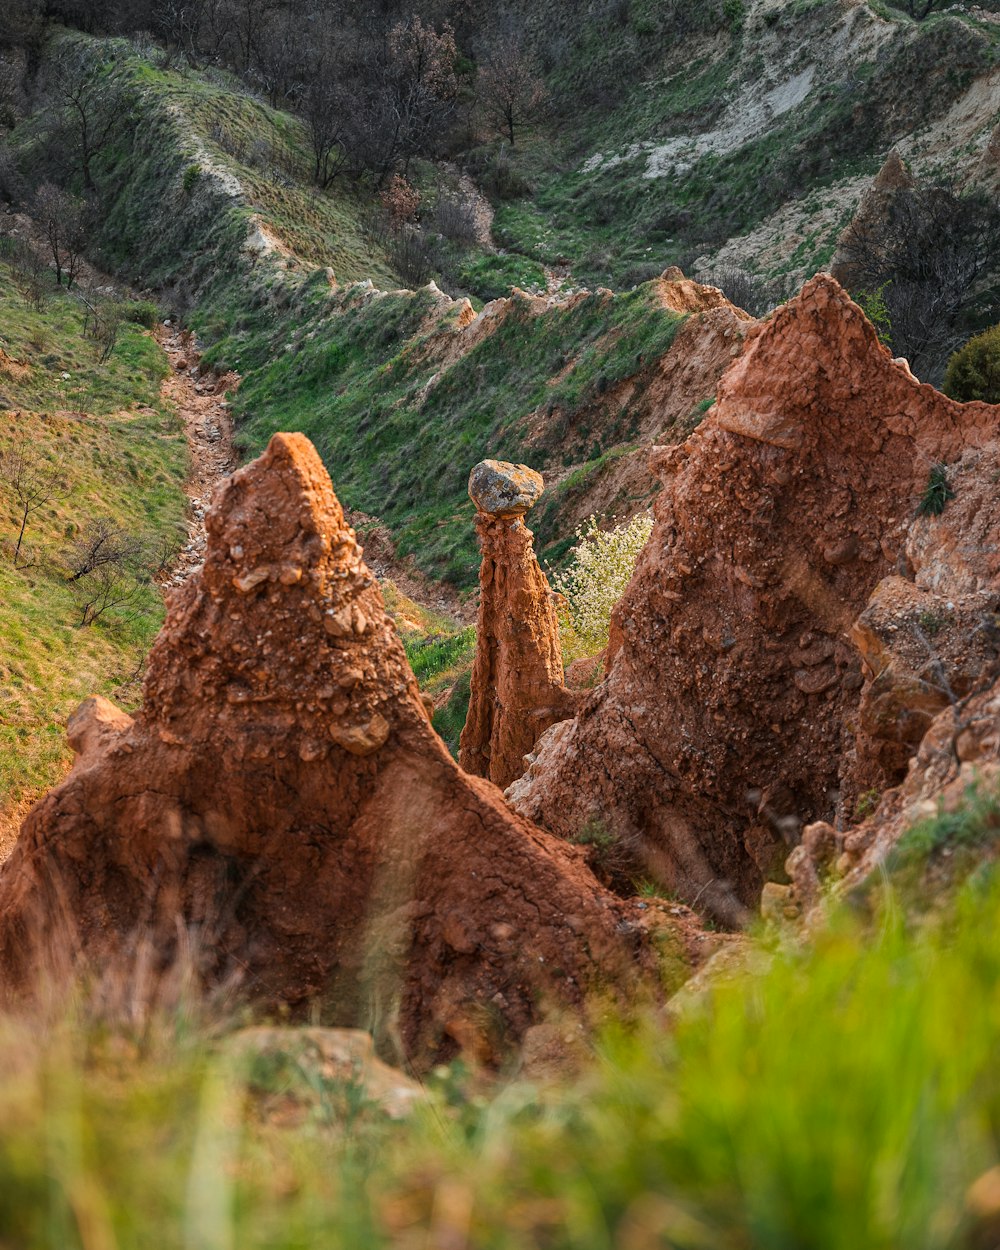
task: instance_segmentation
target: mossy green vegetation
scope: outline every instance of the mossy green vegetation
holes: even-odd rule
[[[458,308],[427,290],[384,294],[357,287],[331,293],[320,276],[307,280],[291,298],[285,285],[257,291],[255,308],[209,350],[208,359],[238,370],[244,378],[234,402],[243,446],[255,454],[277,429],[299,429],[313,440],[330,471],[336,488],[349,507],[378,515],[391,528],[401,556],[411,555],[425,572],[465,588],[473,583],[479,566],[467,486],[469,469],[485,456],[521,460],[534,413],[544,414],[544,436],[536,444],[535,459],[557,456],[564,441],[584,445],[594,457],[630,437],[643,396],[640,384],[628,410],[602,411],[601,396],[634,373],[651,381],[654,363],[668,350],[683,319],[662,308],[655,291],[647,286],[621,296],[590,294],[541,313],[530,300],[518,299],[487,334],[449,366],[435,352],[435,338],[457,333]]]
[[[183,483],[188,469],[187,447],[177,415],[160,403],[159,388],[167,369],[166,358],[149,333],[134,323],[126,325],[107,364],[97,364],[94,344],[83,333],[83,306],[70,294],[52,289],[39,310],[28,308],[14,290],[6,266],[0,267],[0,455],[23,444],[53,478],[49,499],[30,517],[17,567],[12,560],[21,517],[14,493],[0,481],[0,788],[0,815],[23,797],[54,782],[69,755],[64,732],[66,718],[81,700],[92,693],[113,694],[126,704],[135,703],[140,663],[162,620],[163,605],[150,571],[185,536]],[[86,579],[71,582],[68,561],[81,536],[98,518],[109,521],[141,543],[144,572],[130,601],[107,611],[92,627],[78,628]]]
[[[0,1087],[0,1239],[23,1250],[87,1250],[96,1243],[130,1250],[148,1247],[399,1248],[450,1243],[472,1250],[587,1250],[663,1246],[708,1250],[784,1247],[815,1250],[950,1250],[973,1243],[964,1194],[997,1160],[1000,1075],[995,1059],[1000,1016],[1000,951],[995,940],[1000,894],[995,876],[958,894],[945,915],[909,929],[889,905],[874,926],[838,913],[803,946],[755,945],[741,972],[678,999],[670,1027],[648,1016],[604,1026],[595,1056],[579,1074],[540,1087],[515,1075],[488,1079],[457,1062],[426,1076],[427,1102],[396,1123],[368,1099],[362,1082],[306,1061],[295,1034],[259,1058],[228,1040],[244,1021],[186,1004],[172,1011],[149,1009],[129,981],[93,1004],[85,998],[43,1021],[6,1017],[0,1025],[0,1066],[15,1076]]]
[[[223,76],[159,70],[121,40],[86,45],[128,101],[134,126],[100,162],[101,194],[111,205],[98,235],[101,256],[127,275],[165,286],[208,346],[207,362],[243,375],[234,405],[240,445],[247,455],[258,453],[275,430],[301,430],[315,442],[346,504],[386,521],[403,556],[412,555],[424,571],[462,587],[474,583],[478,561],[465,484],[470,467],[486,455],[521,460],[529,441],[540,464],[592,461],[634,438],[644,393],[659,357],[670,347],[680,320],[645,287],[615,298],[604,292],[580,296],[541,315],[538,303],[519,297],[460,359],[442,362],[437,349],[456,329],[462,309],[432,289],[386,291],[393,278],[364,227],[364,193],[338,184],[334,193],[310,191],[302,123],[235,89]],[[463,262],[469,287],[486,299],[517,284],[544,290],[546,273],[536,260],[468,251]],[[634,374],[640,377],[629,411],[603,403],[604,394]],[[43,144],[30,126],[17,139],[27,164],[43,158]],[[348,281],[363,274],[372,284]]]
[[[488,301],[509,295],[514,287],[536,293],[544,293],[546,288],[546,277],[543,265],[520,255],[497,255],[481,252],[468,254],[454,270],[454,281],[481,300]]]
[[[912,906],[922,902],[940,906],[953,886],[964,881],[971,872],[980,876],[992,874],[992,861],[1000,844],[1000,792],[974,781],[967,787],[963,802],[952,810],[942,810],[920,821],[908,830],[893,849],[886,863],[887,873]]]
[[[948,364],[944,385],[945,394],[961,402],[980,401],[991,403],[1000,402],[1000,326],[995,326],[970,339],[952,356]]]

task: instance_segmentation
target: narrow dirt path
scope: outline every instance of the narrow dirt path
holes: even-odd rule
[[[185,488],[190,499],[189,538],[163,582],[164,587],[178,586],[203,564],[206,540],[204,517],[216,485],[237,468],[232,418],[225,397],[227,391],[235,389],[240,379],[233,373],[220,378],[210,373],[199,374],[199,357],[193,337],[176,326],[163,324],[157,331],[157,338],[169,359],[171,371],[162,388],[162,397],[175,407],[183,421],[191,453],[192,471]]]

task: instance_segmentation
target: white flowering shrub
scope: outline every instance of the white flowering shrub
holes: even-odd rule
[[[567,601],[564,625],[568,626],[563,642],[567,660],[594,654],[604,649],[608,642],[611,613],[631,578],[639,553],[649,537],[654,522],[651,514],[643,513],[610,530],[602,531],[593,515],[577,531],[578,544],[572,549],[572,561],[567,569],[553,577],[553,586]]]

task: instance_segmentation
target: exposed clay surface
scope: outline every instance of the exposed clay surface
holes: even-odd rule
[[[526,489],[524,466],[503,466],[490,460],[472,470],[469,493],[477,504],[476,524],[482,551],[476,656],[471,677],[469,713],[460,740],[460,764],[467,772],[486,777],[504,788],[524,772],[524,758],[547,728],[573,714],[578,698],[565,688],[558,624],[552,593],[533,551],[532,535],[520,517],[541,492],[542,478],[533,473],[535,490]],[[486,506],[504,509],[500,516],[482,509]]]
[[[14,854],[0,872],[0,968],[9,987],[33,984],[44,961],[71,936],[89,961],[107,961],[126,950],[137,931],[169,962],[179,931],[193,936],[205,980],[238,979],[248,997],[301,1009],[314,1002],[337,1023],[371,1026],[385,1045],[424,1063],[466,1045],[488,1059],[503,1039],[518,1038],[549,1004],[579,1004],[589,986],[633,986],[650,963],[636,910],[601,890],[574,850],[508,811],[495,787],[461,773],[430,726],[405,654],[315,451],[302,435],[276,435],[265,455],[224,482],[208,515],[205,567],[171,595],[166,623],[151,656],[142,711],[132,718],[102,700],[87,701],[68,729],[78,757],[72,773],[29,814]]]
[[[660,296],[664,306],[680,314],[697,314],[723,308],[737,320],[752,321],[752,316],[730,302],[719,288],[700,283],[686,277],[678,266],[671,266],[662,274],[659,286]]]
[[[656,504],[656,526],[613,620],[608,676],[585,703],[576,719],[549,730],[527,775],[508,792],[517,811],[567,837],[595,820],[639,848],[655,876],[732,924],[757,900],[763,879],[779,868],[803,823],[835,816],[854,796],[841,794],[840,761],[854,743],[852,732],[865,679],[849,633],[879,580],[895,571],[931,464],[988,441],[998,427],[996,408],[954,403],[912,377],[905,365],[892,360],[865,317],[831,278],[821,275],[751,335],[747,349],[722,380],[717,404],[688,442],[654,458],[665,487]]]

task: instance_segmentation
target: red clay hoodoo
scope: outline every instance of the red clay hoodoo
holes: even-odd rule
[[[152,653],[142,710],[133,718],[102,700],[89,700],[70,722],[70,738],[78,754],[74,770],[29,815],[14,853],[0,873],[0,973],[9,986],[27,986],[36,977],[46,951],[69,932],[88,961],[105,961],[127,952],[135,934],[153,936],[153,948],[168,961],[179,929],[196,933],[205,980],[241,979],[247,997],[298,1008],[317,1003],[337,1023],[361,1023],[420,1063],[465,1045],[488,1050],[490,1037],[518,1038],[547,1004],[579,1005],[590,985],[631,986],[649,965],[639,914],[600,888],[575,850],[512,814],[493,785],[462,773],[431,728],[398,637],[316,452],[301,435],[275,435],[265,455],[225,481],[207,518],[208,543],[204,567],[171,597],[166,623]]]
[[[471,472],[469,492],[477,507],[476,524],[482,552],[476,652],[470,687],[470,707],[460,743],[460,764],[467,772],[487,777],[503,789],[523,773],[525,757],[547,728],[573,714],[576,698],[565,686],[558,623],[552,592],[534,554],[531,533],[522,520],[544,489],[541,476],[525,466],[485,460]]]
[[[655,505],[656,525],[613,620],[608,675],[574,719],[549,730],[527,775],[507,791],[516,811],[567,838],[596,821],[643,853],[652,874],[729,923],[738,923],[758,900],[763,880],[780,869],[803,824],[852,808],[856,797],[842,784],[841,762],[853,759],[858,708],[866,677],[850,631],[879,581],[896,570],[930,466],[995,437],[998,410],[984,404],[956,404],[914,378],[904,363],[893,361],[864,315],[832,278],[820,274],[768,321],[751,329],[747,349],[724,376],[716,405],[687,442],[653,457],[664,488]]]

